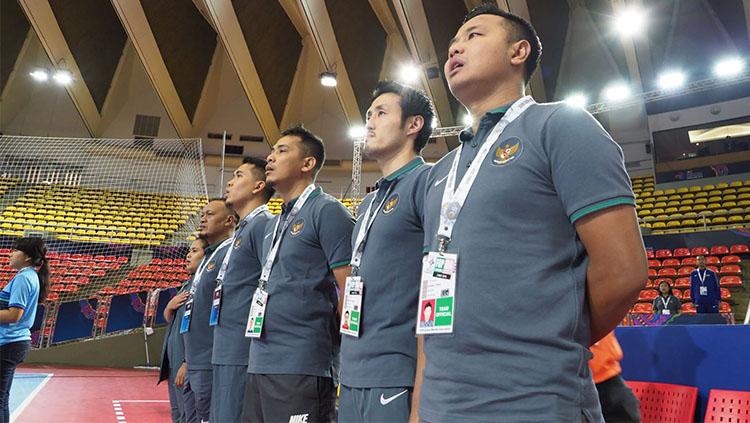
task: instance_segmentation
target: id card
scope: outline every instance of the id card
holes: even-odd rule
[[[260,338],[262,330],[267,302],[268,296],[268,292],[259,288],[257,288],[254,294],[249,315],[245,333],[245,337],[254,338]]]
[[[180,327],[180,335],[188,332],[190,327],[191,317],[193,305],[193,299],[191,295],[185,304],[185,310],[182,319]]]
[[[209,321],[209,326],[215,326],[218,324],[221,305],[222,293],[222,286],[218,285],[214,290],[213,295],[211,311]]]
[[[424,257],[421,278],[416,329],[417,335],[453,333],[456,279],[457,273],[458,255],[454,253],[446,253],[430,252]]]
[[[669,315],[671,314],[669,309],[663,309],[662,312],[663,315]]]
[[[707,286],[700,286],[699,293],[699,295],[703,296],[707,296],[708,294],[707,290]]]
[[[358,338],[362,313],[363,282],[361,276],[349,276],[346,280],[344,301],[342,311],[342,316],[340,324],[340,333],[356,337]]]

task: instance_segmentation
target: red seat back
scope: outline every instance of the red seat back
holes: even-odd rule
[[[672,257],[672,251],[667,249],[656,250],[655,257],[658,258],[665,258]]]
[[[678,271],[678,275],[685,276],[689,276],[692,272],[694,269],[693,267],[685,266],[686,267],[681,267]]]
[[[658,275],[659,276],[676,276],[677,274],[676,270],[673,268],[663,268],[659,270]]]
[[[732,245],[730,248],[730,252],[733,254],[742,254],[750,252],[750,248],[745,244],[735,244],[737,245]]]
[[[667,259],[663,260],[662,265],[662,266],[667,267],[676,267],[680,265],[680,261],[679,259],[671,258],[669,259]]]
[[[674,250],[674,257],[686,257],[691,255],[690,252],[691,251],[687,248],[678,248]]]
[[[728,254],[730,249],[726,246],[721,245],[717,245],[710,248],[710,254],[715,255],[719,255]]]
[[[643,422],[692,422],[694,418],[695,408],[697,400],[698,391],[696,387],[652,382],[637,382],[625,381],[640,402],[641,418]]]
[[[704,421],[708,423],[727,422],[746,422],[750,421],[750,392],[744,391],[735,391],[711,389],[710,392]]]
[[[681,278],[676,278],[674,286],[677,287],[690,287],[690,278],[688,277],[683,277]]]
[[[740,277],[736,276],[723,276],[720,280],[720,286],[740,286],[742,285],[742,281]]]
[[[654,268],[661,267],[661,263],[660,261],[655,259],[650,259],[652,260],[648,260],[648,264],[649,268]]]
[[[727,274],[741,274],[741,268],[737,265],[725,265],[721,267],[720,272],[722,275]]]
[[[727,255],[723,257],[722,256],[721,263],[724,264],[733,264],[740,263],[741,261],[740,257],[736,255]]]
[[[704,256],[709,254],[709,251],[707,247],[694,247],[691,251],[691,255],[696,256],[700,255],[704,255]]]
[[[706,259],[706,263],[709,264],[720,264],[720,260],[718,257],[712,256],[707,256]]]
[[[681,261],[681,265],[684,266],[697,266],[697,259],[694,257],[687,257],[689,258],[685,258]]]

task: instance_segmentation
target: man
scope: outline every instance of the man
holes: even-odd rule
[[[231,236],[237,220],[233,211],[226,206],[224,199],[213,199],[203,208],[199,225],[199,237],[209,244],[205,251],[205,256],[198,267],[189,290],[190,295],[184,306],[185,310],[180,326],[180,333],[184,334],[185,349],[188,377],[194,394],[196,412],[201,422],[209,422],[212,384],[212,359],[213,327],[209,326],[209,320],[215,283],[223,259],[231,243]]]
[[[246,157],[228,182],[225,193],[226,204],[242,218],[233,238],[232,246],[223,261],[224,271],[220,269],[214,290],[214,304],[215,322],[210,320],[208,324],[214,324],[214,336],[212,360],[213,368],[213,381],[211,411],[211,421],[217,423],[235,423],[241,420],[250,341],[244,334],[252,297],[261,272],[263,238],[266,224],[272,217],[266,204],[275,191],[265,184],[265,160],[253,157]]]
[[[332,420],[334,401],[334,389],[331,370],[336,340],[338,298],[337,285],[341,291],[350,270],[352,217],[343,204],[313,185],[316,177],[325,160],[323,141],[301,125],[283,131],[267,159],[266,180],[279,194],[283,200],[282,213],[267,224],[265,235],[261,277],[253,301],[247,335],[253,337],[251,342],[243,414],[243,421],[319,422]]]
[[[542,46],[529,22],[486,3],[470,12],[449,46],[449,57],[444,69],[451,92],[473,115],[475,126],[460,135],[461,145],[438,162],[429,173],[425,206],[425,245],[428,250],[422,276],[420,302],[435,300],[434,325],[416,331],[424,335],[425,366],[420,398],[419,417],[425,421],[602,421],[597,395],[587,364],[590,354],[587,347],[611,331],[621,321],[647,278],[647,263],[634,208],[635,203],[620,148],[586,111],[563,104],[537,104],[524,95],[524,88],[537,65]]]
[[[358,219],[352,239],[352,283],[359,282],[363,288],[362,296],[356,298],[347,286],[344,316],[351,312],[347,327],[342,326],[341,365],[341,387],[338,417],[341,422],[387,421],[402,422],[409,420],[417,366],[418,346],[414,335],[424,235],[421,218],[424,198],[424,182],[430,168],[420,155],[432,131],[433,109],[429,99],[421,92],[394,82],[380,82],[374,90],[367,114],[366,155],[376,160],[383,176],[376,184],[377,190],[366,196],[359,208]],[[353,328],[355,312],[359,326]]]
[[[690,276],[691,284],[690,292],[692,301],[695,304],[697,313],[718,313],[721,299],[721,294],[719,284],[719,278],[715,272],[706,268],[706,259],[703,255],[697,257],[697,262],[698,268],[692,271]]]
[[[167,379],[172,419],[173,423],[192,423],[197,421],[194,395],[186,376],[187,368],[185,361],[185,350],[183,338],[178,330],[184,314],[184,303],[188,300],[190,286],[192,278],[204,256],[204,250],[207,246],[207,242],[202,239],[197,239],[190,244],[186,258],[186,269],[191,276],[182,286],[179,293],[170,300],[164,310],[163,315],[168,324],[163,346],[159,382]]]

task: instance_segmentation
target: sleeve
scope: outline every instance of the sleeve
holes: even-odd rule
[[[658,297],[653,300],[652,306],[654,314],[658,314],[659,312],[659,299]]]
[[[334,269],[340,267],[345,266],[350,264],[352,251],[351,240],[354,224],[354,219],[344,205],[338,202],[330,202],[321,208],[320,212],[318,234],[320,244],[326,256],[330,269]]]
[[[257,259],[262,266],[264,262],[263,251],[263,247],[264,239],[266,231],[267,223],[274,219],[267,219],[263,218],[263,220],[259,222],[252,227],[252,232],[251,234],[253,251]]]
[[[9,308],[13,307],[25,310],[29,307],[34,295],[34,289],[30,280],[24,276],[19,275],[14,282],[13,287],[10,293],[10,297],[8,305]]]
[[[571,223],[591,213],[615,206],[625,204],[635,206],[635,201],[629,178],[625,169],[623,152],[598,122],[587,112],[581,109],[567,106],[561,106],[549,116],[543,131],[543,143],[548,155],[552,181]]]
[[[694,273],[691,273],[690,278],[690,297],[695,304],[697,295],[696,288],[697,285],[695,281],[695,278],[693,277]]]

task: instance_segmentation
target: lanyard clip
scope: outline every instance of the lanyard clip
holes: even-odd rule
[[[446,236],[442,235],[438,235],[438,251],[441,253],[445,253],[447,249],[447,247],[450,242],[450,238]]]

